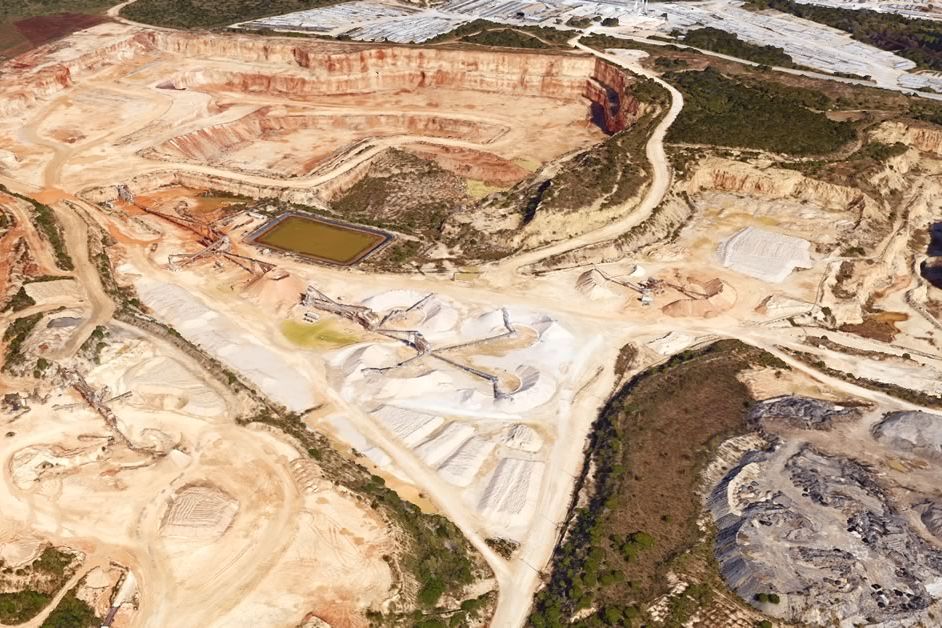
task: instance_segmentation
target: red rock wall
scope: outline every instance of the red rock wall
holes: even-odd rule
[[[600,59],[596,59],[592,77],[586,82],[584,96],[592,102],[593,114],[600,126],[608,133],[614,134],[631,126],[641,116],[640,104],[634,97],[631,91],[633,80],[626,72],[614,65]]]
[[[425,87],[438,87],[570,99],[581,96],[585,89],[585,78],[591,75],[596,62],[589,56],[505,51],[469,51],[445,49],[423,49],[407,47],[380,47],[290,42],[241,37],[201,38],[193,34],[149,33],[157,47],[163,50],[197,58],[216,58],[287,66],[295,71],[264,73],[223,72],[185,74],[172,81],[177,88],[222,82],[238,89],[303,94],[351,94]]]

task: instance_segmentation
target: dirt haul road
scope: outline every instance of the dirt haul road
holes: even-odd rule
[[[596,230],[587,232],[579,236],[508,258],[496,264],[488,273],[488,278],[493,282],[495,277],[506,276],[508,272],[515,273],[546,258],[614,239],[646,220],[661,202],[668,191],[672,180],[672,173],[664,147],[664,139],[668,130],[682,110],[684,102],[680,92],[630,58],[598,51],[579,42],[577,37],[569,42],[577,49],[624,68],[636,74],[652,79],[671,94],[671,106],[653,132],[646,146],[646,156],[652,168],[652,177],[645,197],[635,209],[620,219]]]

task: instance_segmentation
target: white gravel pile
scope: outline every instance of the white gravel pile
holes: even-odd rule
[[[471,426],[460,423],[450,423],[436,436],[417,447],[415,451],[419,458],[431,467],[437,467],[458,451],[462,445],[475,435],[475,431]]]
[[[461,447],[438,467],[441,477],[450,483],[462,487],[470,486],[484,462],[495,447],[495,443],[476,436],[466,441]]]
[[[189,341],[201,347],[228,367],[233,369],[250,381],[271,399],[295,412],[305,411],[316,404],[312,384],[290,363],[279,354],[260,344],[227,317],[207,307],[204,303],[180,286],[148,279],[141,279],[135,285],[142,300],[158,317],[171,325]]]
[[[444,419],[439,416],[425,414],[386,405],[376,410],[371,414],[379,419],[381,423],[401,441],[410,448],[414,448],[424,441],[444,423]]]
[[[749,276],[773,283],[782,283],[795,268],[810,268],[814,265],[810,255],[810,243],[803,239],[748,226],[721,243],[717,252],[718,259],[723,266]]]
[[[478,511],[496,524],[503,524],[509,526],[520,525],[524,526],[532,519],[545,466],[542,462],[513,458],[503,458],[497,465],[478,503]]]

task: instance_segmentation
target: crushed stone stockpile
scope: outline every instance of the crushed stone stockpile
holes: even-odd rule
[[[810,243],[802,239],[752,227],[746,227],[720,244],[717,253],[718,259],[723,266],[749,276],[773,283],[782,283],[795,268],[810,268],[814,265],[810,255]]]
[[[923,412],[894,412],[886,414],[883,419],[873,427],[872,434],[875,439],[899,450],[924,457],[938,463],[942,463],[942,416]]]

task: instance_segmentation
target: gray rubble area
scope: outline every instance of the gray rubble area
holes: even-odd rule
[[[942,501],[928,501],[919,505],[916,509],[920,514],[920,518],[928,533],[942,542]]]
[[[923,457],[936,462],[942,462],[942,416],[925,412],[911,411],[909,412],[894,412],[886,414],[883,419],[872,428],[872,434],[875,439],[895,449]]]
[[[750,452],[724,478],[709,496],[708,505],[718,527],[715,555],[726,583],[742,598],[768,614],[788,621],[818,625],[876,625],[895,626],[926,625],[931,613],[939,614],[942,603],[942,553],[918,534],[896,510],[868,468],[852,460],[823,454],[809,445],[784,445],[772,451]],[[778,595],[778,603],[758,601],[758,594]]]
[[[862,408],[858,406],[843,406],[828,401],[796,395],[786,395],[758,402],[751,409],[747,417],[747,423],[752,426],[762,425],[767,427],[778,424],[803,429],[830,430],[836,422],[858,419],[862,414]]]

